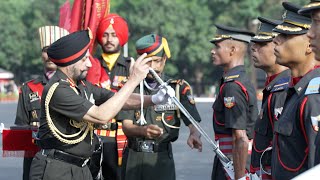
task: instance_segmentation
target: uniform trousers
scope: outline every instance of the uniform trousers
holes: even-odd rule
[[[165,180],[176,180],[175,172],[175,168],[173,156],[171,146],[167,151],[148,153],[150,152],[137,152],[130,148],[126,148],[123,155],[122,178],[124,180]]]
[[[89,169],[87,165],[83,167],[82,167],[51,158],[47,156],[42,154],[40,150],[35,156],[33,160],[31,165],[30,176],[30,180],[92,180],[92,176]]]

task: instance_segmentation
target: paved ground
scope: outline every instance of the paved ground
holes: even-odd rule
[[[205,180],[209,180],[211,176],[211,171],[213,160],[214,154],[206,142],[204,142],[203,148],[203,152],[200,153],[195,150],[191,150],[186,143],[187,138],[189,133],[187,127],[182,126],[179,139],[175,142],[173,148],[174,152],[174,156],[176,167],[177,180],[192,180],[196,179]],[[20,180],[22,176],[22,158],[2,158],[0,155],[0,180],[10,179],[11,180]],[[199,111],[202,118],[201,125],[210,136],[213,137],[213,133],[211,119],[212,121],[211,115],[212,117],[211,107],[212,103],[198,103],[197,106]],[[13,125],[14,121],[15,114],[17,103],[0,103],[0,123],[4,123],[6,127]],[[0,147],[2,147],[2,137],[0,133]],[[2,151],[0,150],[1,155],[2,155]]]

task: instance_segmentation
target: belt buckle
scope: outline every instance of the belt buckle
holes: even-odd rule
[[[154,145],[155,143],[151,141],[142,141],[140,145],[141,152],[152,153],[154,152]]]
[[[111,122],[108,122],[100,127],[102,127],[102,129],[107,130],[109,130],[111,127]]]
[[[85,160],[81,166],[82,167],[86,166],[87,162],[88,164],[89,158],[85,159]]]

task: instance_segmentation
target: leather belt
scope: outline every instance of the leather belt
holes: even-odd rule
[[[105,130],[113,131],[118,129],[118,125],[115,121],[115,123],[109,122],[103,125],[99,125],[97,128],[96,126],[96,129]]]
[[[86,166],[86,165],[90,158],[85,158],[70,154],[60,150],[54,149],[43,149],[40,151],[42,155],[49,157],[53,159],[59,160],[64,162],[72,164],[77,166],[82,167]]]
[[[129,139],[128,146],[129,148],[137,152],[145,152],[150,153],[161,152],[168,151],[170,147],[171,144],[169,143],[161,143],[159,144],[157,143],[153,140],[144,140],[130,141]]]

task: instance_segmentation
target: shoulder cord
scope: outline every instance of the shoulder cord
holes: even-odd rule
[[[146,120],[145,120],[143,108],[144,100],[144,92],[143,88],[144,89],[143,85],[143,81],[141,81],[140,84],[140,96],[141,104],[140,109],[141,113],[140,117],[137,121],[137,123],[141,125],[142,126],[147,124]]]
[[[55,82],[50,88],[46,97],[45,102],[45,108],[46,118],[48,125],[49,128],[55,137],[60,141],[67,144],[76,144],[84,140],[90,130],[91,138],[91,142],[92,144],[93,134],[93,124],[86,121],[76,122],[75,120],[71,120],[69,121],[70,125],[76,128],[78,128],[81,130],[78,132],[73,134],[67,135],[62,133],[54,124],[50,115],[49,106],[51,99],[56,88],[58,87],[59,83],[60,82]],[[81,132],[83,132],[82,137],[81,135],[78,139],[70,140],[66,138],[73,138],[79,135],[80,135]],[[78,94],[78,93],[74,88],[73,90]]]
[[[179,102],[180,102],[180,86],[179,82],[177,82],[175,90],[176,94],[176,97]],[[179,108],[175,111],[177,112],[177,116],[180,120],[181,116],[180,109]]]

